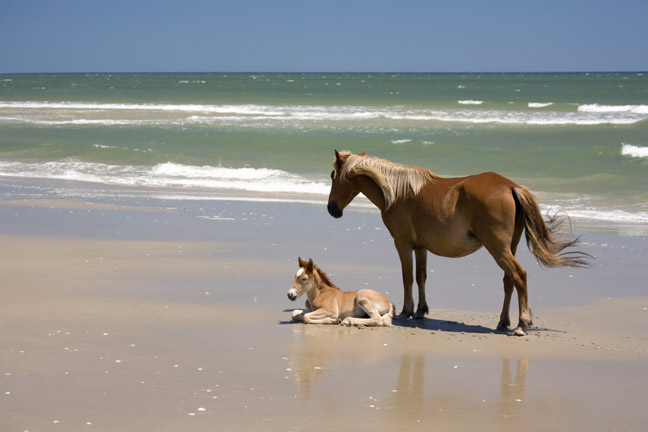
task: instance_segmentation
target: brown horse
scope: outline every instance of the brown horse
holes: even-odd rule
[[[544,221],[534,196],[529,190],[500,175],[491,172],[457,178],[441,178],[422,168],[405,166],[365,155],[336,150],[327,212],[336,218],[342,217],[343,209],[361,192],[380,209],[383,221],[393,238],[401,262],[404,291],[404,305],[399,318],[421,318],[429,312],[425,296],[427,251],[446,257],[461,257],[469,255],[484,246],[504,272],[504,302],[497,330],[507,330],[510,325],[509,308],[514,286],[517,291],[519,306],[519,322],[514,334],[525,335],[525,329],[532,325],[532,317],[528,299],[526,272],[514,256],[523,231],[530,250],[541,264],[548,267],[572,266],[585,268],[589,255],[581,252],[565,252],[566,248],[576,245],[579,239],[565,238],[558,231],[563,221],[554,216]],[[416,276],[419,298],[416,314],[412,294],[412,250],[416,257]]]
[[[330,281],[328,277],[311,259],[307,262],[298,257],[299,268],[287,295],[290,300],[294,301],[305,293],[307,296],[306,311],[294,310],[291,316],[294,321],[303,322],[307,324],[338,324],[350,326],[354,325],[377,326],[391,326],[392,319],[394,314],[394,306],[383,294],[371,289],[364,289],[357,291],[342,291]]]

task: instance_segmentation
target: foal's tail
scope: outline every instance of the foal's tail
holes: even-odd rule
[[[565,266],[576,267],[590,267],[588,259],[593,257],[586,253],[578,251],[563,251],[567,248],[576,246],[580,239],[572,237],[570,232],[561,232],[560,229],[564,221],[558,214],[548,215],[546,222],[542,217],[539,207],[533,194],[526,187],[518,186],[513,189],[513,195],[518,209],[516,218],[522,216],[524,224],[526,241],[530,251],[534,254],[540,264],[549,267],[561,267]]]
[[[381,317],[383,322],[383,325],[389,327],[392,325],[392,321],[395,315],[395,308],[394,304],[390,302],[390,304],[389,311]]]

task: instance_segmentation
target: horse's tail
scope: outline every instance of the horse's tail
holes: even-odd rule
[[[522,216],[524,225],[526,241],[530,251],[534,254],[540,264],[549,267],[561,267],[565,266],[576,267],[590,267],[588,259],[593,257],[586,253],[578,251],[563,251],[567,248],[576,246],[580,239],[572,237],[570,232],[561,232],[560,229],[565,219],[558,216],[558,214],[548,215],[546,222],[543,218],[534,195],[526,187],[518,186],[513,189],[513,195],[517,205],[516,218]]]

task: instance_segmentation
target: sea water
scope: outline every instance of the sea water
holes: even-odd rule
[[[493,170],[533,189],[544,209],[566,211],[573,220],[634,227],[639,232],[648,232],[648,73],[510,74],[332,74],[328,73],[290,74],[183,74],[32,74],[0,75],[0,182],[56,182],[54,193],[61,196],[138,194],[153,197],[172,194],[178,199],[215,198],[274,200],[297,200],[325,202],[329,187],[333,149],[346,149],[429,169],[439,176],[461,176]]]

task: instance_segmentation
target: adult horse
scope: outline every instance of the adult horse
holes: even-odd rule
[[[577,244],[578,239],[562,236],[558,231],[562,222],[557,216],[550,217],[545,223],[533,194],[527,189],[502,176],[492,172],[457,178],[441,178],[422,168],[405,166],[374,157],[335,150],[334,169],[331,174],[332,184],[328,204],[328,212],[335,218],[342,217],[344,208],[361,192],[380,209],[383,221],[393,238],[401,262],[404,291],[404,306],[398,318],[421,318],[429,312],[425,296],[427,251],[446,257],[461,257],[469,255],[484,246],[504,272],[504,303],[497,329],[504,331],[510,327],[509,307],[514,287],[517,291],[519,307],[519,322],[513,334],[522,336],[533,323],[528,298],[526,272],[514,256],[523,231],[530,250],[541,264],[548,267],[574,266],[579,267],[587,266],[587,254],[575,251],[569,252],[563,250]],[[412,295],[412,250],[416,258],[416,276],[419,298],[416,313]]]

